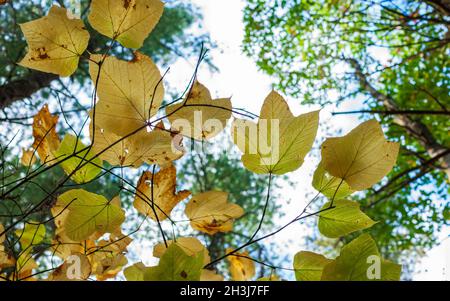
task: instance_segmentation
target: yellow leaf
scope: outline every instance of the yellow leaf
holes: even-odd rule
[[[134,203],[134,207],[141,213],[151,218],[156,221],[157,219],[153,210],[154,209],[157,215],[159,221],[165,220],[170,214],[173,208],[181,201],[189,196],[190,192],[185,190],[177,192],[176,189],[176,169],[174,166],[170,166],[161,170],[154,175],[150,172],[143,172],[138,182]],[[155,205],[152,210],[152,199]],[[153,191],[152,188],[152,176],[153,178]]]
[[[33,165],[36,161],[36,159],[35,150],[31,148],[29,149],[22,148],[22,152],[21,163],[22,165],[27,167]]]
[[[202,269],[200,277],[200,281],[224,281],[224,277],[221,275],[216,273],[215,271],[207,269]]]
[[[32,146],[37,152],[42,162],[50,165],[55,163],[55,153],[60,145],[60,140],[58,135],[56,131],[56,125],[58,120],[58,116],[52,116],[49,111],[47,105],[44,105],[38,113],[34,116],[33,125],[32,124],[34,141]]]
[[[26,67],[46,72],[57,74],[64,77],[72,75],[76,70],[78,66],[79,58],[87,48],[89,37],[89,33],[85,28],[82,20],[74,18],[66,9],[56,6],[52,6],[47,16],[19,25],[28,43],[28,52],[19,64]]]
[[[37,224],[34,222],[30,223],[25,224],[23,229],[18,229],[14,232],[19,238],[19,239],[22,249],[24,249],[30,246],[31,245],[35,245],[40,243],[45,238],[46,230],[45,226],[42,224]]]
[[[386,141],[381,127],[377,121],[373,119],[361,124],[345,136],[336,138],[328,138],[322,145],[322,161],[324,169],[329,172],[332,176],[340,178],[346,181],[352,190],[363,190],[370,187],[382,179],[394,166],[398,153],[399,147],[398,143]]]
[[[57,215],[66,210],[69,210],[62,223],[64,231],[68,238],[74,241],[82,241],[87,239],[93,234],[97,232],[104,233],[112,233],[121,225],[125,218],[124,211],[118,206],[110,202],[103,196],[80,189],[72,189],[59,196],[56,205],[63,208]]]
[[[163,125],[157,126],[154,130],[147,132],[145,128],[135,134],[120,140],[121,137],[108,130],[102,129],[96,125],[95,135],[92,132],[92,121],[91,123],[91,138],[94,142],[92,149],[102,159],[113,165],[136,167],[140,166],[145,162],[149,164],[157,164],[164,166],[182,157],[185,151],[180,140],[173,139],[170,132],[164,129]]]
[[[255,275],[255,266],[253,260],[249,259],[249,255],[247,251],[240,253],[236,252],[232,255],[228,256],[227,258],[230,264],[229,268],[231,275],[232,280],[237,281],[247,281],[252,279]],[[227,248],[225,253],[230,253],[233,249]]]
[[[176,239],[175,243],[189,256],[195,255],[201,252],[203,253],[203,264],[205,265],[210,262],[210,258],[208,250],[204,246],[197,238],[193,237],[181,237]],[[163,255],[167,248],[164,243],[158,243],[153,250],[153,256],[159,258]],[[170,246],[173,242],[173,240],[168,240],[166,245]]]
[[[257,281],[281,281],[278,275],[274,274],[271,274],[271,275],[264,277],[258,278]]]
[[[164,95],[164,88],[161,79],[161,75],[157,67],[148,56],[146,56],[136,51],[134,61],[124,61],[110,56],[105,58],[100,69],[98,64],[92,61],[100,62],[104,59],[102,55],[91,55],[90,68],[90,75],[93,82],[97,84],[97,92],[99,99],[95,109],[95,117],[91,111],[91,123],[94,116],[95,118],[95,125],[103,129],[108,132],[112,132],[122,137],[130,134],[140,128],[144,128],[150,118],[155,115],[162,102]]]
[[[16,265],[16,271],[18,274],[18,279],[24,278],[30,276],[31,276],[33,270],[37,268],[38,268],[38,266],[36,262],[33,258],[33,248],[28,247],[21,251],[17,258]]]
[[[87,280],[91,273],[91,265],[86,255],[79,253],[75,253],[70,255],[68,259],[64,261],[64,263],[58,267],[51,273],[47,279],[47,281],[72,281]]]
[[[146,38],[158,22],[162,14],[165,5],[160,0],[92,0],[91,9],[88,19],[93,28],[102,34],[118,41],[124,46],[130,48],[140,48]]]
[[[182,103],[171,105],[166,108],[166,112],[174,130],[178,131],[183,135],[199,140],[213,138],[225,128],[227,120],[231,117],[231,111],[232,109],[231,100],[227,98],[213,100],[208,89],[203,85],[197,81],[195,81],[192,88],[187,97]]]
[[[219,191],[210,191],[208,192],[201,193],[192,197],[185,209],[185,213],[190,220],[190,223],[193,229],[212,235],[218,232],[228,232],[232,230],[234,220],[240,217],[245,213],[239,205],[227,203],[228,193]]]
[[[94,272],[98,281],[103,281],[108,279],[113,278],[119,273],[128,262],[127,258],[122,254],[109,254],[96,264],[96,268]]]
[[[0,270],[4,268],[14,266],[15,262],[14,257],[9,254],[9,253],[5,251],[5,247],[3,245],[4,240],[5,242],[6,235],[4,234],[0,236]],[[0,233],[4,232],[4,228],[2,224],[0,224]]]
[[[277,92],[273,91],[266,97],[260,113],[260,118],[257,124],[251,121],[238,119],[233,122],[232,129],[232,134],[234,142],[244,154],[241,159],[246,168],[256,173],[264,173],[283,174],[298,169],[302,164],[306,155],[312,147],[317,132],[319,117],[319,111],[312,112],[300,115],[296,117],[292,114],[285,100]]]

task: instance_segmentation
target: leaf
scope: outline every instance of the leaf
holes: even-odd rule
[[[323,168],[322,161],[318,166],[314,173],[312,183],[313,187],[329,199],[341,199],[346,197],[354,192],[348,185],[346,182],[338,178],[332,176]]]
[[[369,234],[362,234],[343,247],[339,256],[332,262],[325,266],[322,276],[322,280],[333,281],[356,281],[379,280],[393,280],[394,275],[400,276],[400,266],[392,263],[383,263],[375,242]],[[379,258],[381,265],[380,279],[369,279],[368,275],[373,264],[370,260],[372,258]],[[400,280],[398,278],[394,280]]]
[[[50,165],[54,163],[55,159],[56,158],[54,154],[60,145],[60,140],[58,135],[56,131],[56,125],[58,120],[58,116],[52,116],[49,111],[47,105],[44,105],[38,113],[34,117],[32,128],[33,128],[33,133],[34,141],[32,146],[37,152],[42,162]]]
[[[179,131],[181,135],[190,137],[199,140],[212,138],[222,131],[226,126],[227,121],[231,116],[232,107],[230,98],[216,99],[213,100],[209,91],[206,87],[197,81],[195,81],[187,97],[182,103],[171,105],[166,108],[166,112],[174,130]]]
[[[227,203],[228,193],[220,191],[210,191],[198,194],[192,197],[185,209],[186,216],[190,219],[192,228],[205,233],[212,235],[218,232],[228,232],[232,230],[234,220],[240,217],[245,213],[239,205]]]
[[[95,274],[98,281],[103,281],[112,278],[116,277],[117,274],[122,271],[123,267],[127,265],[128,261],[126,257],[122,254],[107,254],[100,262],[96,264]]]
[[[221,275],[216,273],[215,271],[207,269],[202,269],[200,279],[200,281],[224,281],[224,277]]]
[[[247,258],[249,255],[247,251],[241,253],[237,252],[233,253],[233,254],[228,256],[227,258],[229,262],[229,268],[232,280],[237,281],[247,281],[252,279],[255,275],[255,267],[254,263],[251,259]],[[233,249],[227,248],[226,251],[227,254],[233,251],[231,250]]]
[[[184,190],[177,192],[176,189],[176,169],[172,164],[172,166],[162,169],[154,175],[150,172],[147,171],[142,173],[137,185],[137,189],[133,205],[139,212],[151,218],[156,221],[157,220],[161,221],[169,217],[172,210],[176,205],[190,195],[190,191]],[[154,208],[156,215],[152,209],[152,204],[154,203]],[[152,189],[152,176],[153,178],[153,192]]]
[[[112,132],[122,137],[130,134],[141,128],[145,129],[145,127],[150,118],[155,115],[163,100],[164,94],[164,89],[161,75],[157,67],[149,57],[136,51],[133,61],[123,61],[111,56],[104,57],[98,54],[91,55],[91,60],[89,64],[90,74],[92,80],[97,86],[97,92],[99,99],[95,109],[95,116],[93,110],[91,113],[91,121],[95,117],[95,125],[103,129],[108,132]],[[103,61],[100,68],[97,64]]]
[[[334,208],[320,212],[318,224],[319,231],[325,236],[331,238],[336,238],[361,230],[372,227],[377,222],[375,222],[361,211],[359,203],[347,200],[337,200],[333,202]],[[331,202],[327,202],[322,208],[322,210],[330,207]]]
[[[171,244],[163,254],[159,262],[158,266],[148,267],[144,266],[141,262],[125,269],[124,274],[128,281],[199,281],[202,272],[203,262],[204,261],[202,251],[192,256],[190,256],[184,252],[182,248],[176,244]]]
[[[86,183],[96,178],[97,175],[101,172],[102,162],[98,157],[93,159],[95,155],[92,151],[89,151],[83,143],[76,137],[70,134],[66,134],[57,151],[56,150],[56,155],[60,161],[76,152],[80,152],[76,155],[60,163],[60,165],[68,175],[75,171],[70,178],[77,183]]]
[[[336,138],[328,138],[322,145],[322,161],[324,169],[329,172],[332,176],[340,178],[346,181],[352,190],[363,190],[370,187],[382,179],[392,168],[395,164],[399,148],[399,143],[386,141],[381,127],[377,121],[373,119],[361,124],[345,136]]]
[[[74,18],[66,9],[53,5],[47,16],[25,23],[19,25],[28,43],[28,52],[19,65],[33,69],[56,74],[64,77],[72,75],[76,70],[78,66],[79,58],[87,48],[89,37],[89,33],[85,28],[82,20]]]
[[[92,133],[92,121],[91,123],[91,139],[94,140],[93,151],[98,154],[100,158],[106,161],[112,165],[128,166],[137,168],[145,162],[149,164],[157,164],[164,166],[180,158],[184,155],[185,151],[180,140],[173,139],[170,133],[164,129],[162,124],[158,125],[153,131],[148,132],[144,129],[133,135],[123,139],[119,136],[109,131],[96,126],[95,134]]]
[[[5,251],[5,248],[3,244],[6,238],[6,235],[4,234],[3,233],[0,237],[0,270],[4,268],[13,266],[15,265],[15,261],[13,256]],[[4,232],[4,228],[2,224],[0,222],[0,233],[2,233]]]
[[[180,237],[176,239],[175,245],[176,243],[187,255],[192,256],[196,255],[198,253],[202,253],[204,261],[203,264],[205,265],[210,262],[210,258],[208,250],[205,247],[197,238],[193,237]],[[167,248],[164,243],[159,243],[154,246],[153,252],[153,256],[159,258],[166,252]],[[167,245],[170,246],[175,241],[171,240],[167,240]]]
[[[91,4],[91,10],[88,19],[93,28],[103,35],[116,40],[124,46],[130,48],[140,48],[146,38],[158,22],[163,12],[164,4],[158,0],[93,0]]]
[[[141,262],[139,262],[127,267],[124,271],[124,275],[127,281],[144,281],[144,279],[145,273],[148,268]]]
[[[64,261],[63,264],[56,268],[48,277],[47,281],[64,281],[87,280],[91,274],[91,265],[89,261],[87,256],[81,253],[75,253],[70,256],[68,260]]]
[[[63,222],[64,231],[69,239],[76,241],[82,241],[87,239],[96,232],[105,233],[110,233],[115,231],[121,225],[125,218],[124,211],[117,205],[109,201],[103,196],[80,189],[72,189],[59,196],[56,205],[65,208],[68,212]],[[56,214],[59,214],[64,211],[60,211]]]
[[[19,238],[19,239],[22,249],[25,249],[32,245],[36,245],[40,243],[45,238],[46,230],[45,226],[42,224],[36,224],[36,222],[31,222],[29,223],[25,223],[24,228],[22,229],[16,229],[15,233]]]
[[[232,129],[232,134],[234,142],[244,154],[241,159],[246,168],[256,173],[264,173],[283,174],[298,169],[302,164],[306,155],[312,147],[317,132],[319,117],[319,110],[294,117],[289,108],[285,100],[277,92],[272,91],[265,100],[260,113],[260,118],[257,125],[251,121],[238,119],[233,122]]]
[[[35,150],[31,148],[29,149],[22,148],[22,151],[21,164],[26,167],[31,166],[36,162]]]
[[[257,281],[281,281],[278,275],[274,274],[271,274],[271,275],[263,277],[257,279]]]
[[[381,273],[382,277],[381,280],[386,281],[400,281],[402,266],[400,265],[387,260],[383,260],[381,266]]]
[[[36,262],[33,258],[33,248],[24,248],[19,254],[17,258],[16,265],[15,267],[18,274],[17,278],[19,279],[24,278],[31,276],[33,270],[37,268],[38,268],[38,266]]]
[[[305,251],[300,251],[295,255],[294,260],[293,267],[295,270],[295,276],[297,281],[320,281],[324,267],[333,260],[327,258],[322,255],[311,252]]]

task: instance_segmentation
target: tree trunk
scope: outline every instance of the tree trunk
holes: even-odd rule
[[[419,120],[407,114],[398,114],[393,117],[394,123],[404,128],[411,136],[415,137],[426,150],[428,154],[432,158],[440,154],[449,150],[449,148],[438,143],[433,135],[426,125]],[[375,87],[370,84],[366,76],[363,72],[361,65],[356,59],[345,59],[354,68],[356,77],[362,89],[368,92],[372,97],[385,106],[387,110],[399,110],[393,98],[378,91]],[[448,179],[450,179],[450,153],[440,158],[439,163],[442,169],[446,172]]]

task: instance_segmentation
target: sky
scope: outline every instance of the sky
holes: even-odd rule
[[[244,108],[254,113],[258,113],[265,97],[271,90],[272,79],[258,70],[256,64],[241,52],[241,44],[244,32],[244,26],[242,20],[244,1],[236,0],[221,1],[217,0],[193,0],[192,2],[201,8],[204,18],[202,25],[210,33],[212,40],[217,42],[218,48],[210,51],[209,56],[220,71],[212,73],[207,67],[200,68],[197,78],[209,88],[214,97],[231,97],[234,107]],[[328,132],[324,131],[327,126],[334,130],[340,130],[345,134],[359,123],[357,116],[349,115],[330,116],[332,111],[341,110],[353,110],[359,107],[361,103],[353,102],[347,102],[338,109],[334,107],[325,107],[320,114],[320,126],[315,146],[300,169],[289,174],[290,178],[296,182],[296,186],[286,186],[282,188],[282,194],[288,198],[276,201],[282,202],[282,209],[288,214],[277,222],[281,225],[292,219],[305,205],[308,200],[305,195],[314,191],[311,185],[312,174],[318,163],[318,147],[325,139]],[[417,268],[413,276],[413,280],[450,280],[450,239],[445,239],[442,244],[430,251]],[[305,249],[304,240],[305,235],[311,233],[307,226],[296,223],[271,239],[278,243],[289,242],[289,250],[284,250],[291,259],[296,252]],[[167,81],[174,85],[185,86],[192,73],[195,61],[180,60],[171,66],[171,70],[167,77]],[[300,105],[299,101],[288,97],[286,99],[292,111],[296,115],[318,109],[318,107]],[[291,261],[284,266],[290,267]],[[384,56],[381,52],[379,56]]]

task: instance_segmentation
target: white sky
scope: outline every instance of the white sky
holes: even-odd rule
[[[198,79],[207,86],[215,97],[225,97],[232,96],[233,106],[243,108],[258,114],[260,108],[266,95],[270,92],[272,81],[270,77],[258,71],[255,63],[241,53],[241,43],[244,31],[242,16],[244,1],[236,0],[192,0],[202,9],[204,18],[203,27],[211,34],[211,38],[218,43],[219,49],[210,51],[209,55],[220,71],[211,74],[206,67],[199,70]],[[283,203],[283,210],[287,213],[285,218],[279,221],[280,225],[290,220],[303,208],[307,200],[306,193],[313,192],[311,185],[312,174],[318,162],[317,155],[317,148],[315,148],[300,169],[289,175],[298,184],[294,187],[283,187],[283,195],[293,200],[287,205],[287,199],[281,200],[271,200]],[[414,274],[414,280],[420,280],[450,280],[450,239],[448,239],[440,246],[432,250]],[[321,121],[316,146],[320,145],[326,137],[324,132],[325,124],[336,130],[341,130],[345,133],[358,124],[357,116],[331,116],[330,112],[337,108],[330,107],[322,110],[320,115]],[[296,224],[285,230],[271,239],[279,243],[290,240],[289,247],[285,252],[291,259],[297,251],[304,249],[304,235],[308,235],[310,230],[304,225]],[[171,85],[180,85],[184,87],[192,72],[194,62],[180,61],[171,66],[170,74],[166,78]],[[298,100],[286,98],[294,114],[298,114],[316,109],[317,107],[301,106]],[[360,104],[348,102],[338,110],[356,109]],[[444,271],[446,265],[448,272]],[[286,264],[289,268],[291,263]]]

